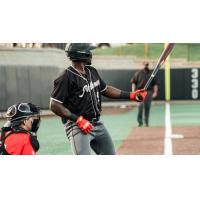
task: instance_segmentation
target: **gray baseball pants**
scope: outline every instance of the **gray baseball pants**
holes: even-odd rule
[[[80,128],[74,122],[70,121],[67,122],[65,126],[65,131],[68,138],[71,144],[71,147],[74,154],[79,155],[90,155],[92,154],[92,150],[98,155],[115,155],[115,149],[111,137],[108,132],[103,123],[99,120],[100,121],[94,122],[92,123],[93,127],[94,127],[90,133],[86,135],[82,132]]]

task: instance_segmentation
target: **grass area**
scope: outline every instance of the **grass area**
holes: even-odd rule
[[[42,118],[41,124],[40,128],[38,132],[38,138],[40,142],[40,146],[41,146],[39,153],[41,155],[47,154],[50,155],[54,155],[58,154],[59,155],[68,154],[72,154],[70,147],[70,144],[65,136],[64,127],[61,121],[58,117],[54,117],[50,118]]]
[[[52,155],[57,154],[71,154],[70,144],[65,135],[62,124],[58,118],[51,118],[47,119],[43,119],[40,130],[39,139],[41,144],[41,148],[39,154],[48,154]],[[128,135],[132,128],[137,127],[137,109],[132,110],[132,111],[118,115],[103,115],[102,118],[101,118],[109,132],[110,133],[114,143],[116,149],[120,146],[122,142]],[[151,126],[164,126],[164,114],[163,116],[164,109],[164,105],[158,105],[152,107],[151,118],[150,120]]]
[[[40,148],[39,154],[43,155],[45,154],[54,155],[58,154],[61,155],[65,154],[69,155],[72,154],[70,147],[70,144],[68,140],[65,136],[64,128],[61,122],[58,117],[54,118],[43,119],[41,125],[38,135],[39,140],[41,145],[41,150]],[[116,149],[120,146],[123,140],[127,137],[130,132],[132,128],[137,127],[137,109],[132,110],[132,111],[118,115],[102,115],[101,119],[104,123],[110,134],[112,138]],[[150,122],[151,126],[164,126],[164,105],[155,105],[157,106],[152,106]]]
[[[188,104],[176,105],[171,104],[170,109],[171,107],[171,118],[172,126],[200,126],[200,104]]]
[[[116,149],[120,146],[122,142],[128,135],[133,128],[138,126],[137,119],[138,108],[126,113],[118,115],[106,115],[102,116],[102,120],[103,120],[105,125],[109,131],[113,139],[114,143]],[[164,126],[164,105],[155,105],[157,106],[152,106],[150,118],[150,120],[149,122],[151,126]]]
[[[41,147],[38,153],[40,155],[71,155],[72,153],[68,139],[65,136],[64,128],[59,118],[55,117],[46,118],[42,117],[41,125],[38,134],[38,138],[40,142]],[[117,115],[102,115],[101,119],[104,123],[110,134],[112,138],[116,149],[120,146],[123,140],[127,137],[130,132],[132,128],[137,127],[137,114],[138,110],[134,109],[129,112]],[[163,115],[164,105],[155,105],[157,106],[152,106],[150,124],[153,126],[164,126],[164,119]],[[4,121],[0,121],[0,126],[4,125]]]
[[[65,136],[64,128],[59,118],[57,117],[53,117],[49,118],[42,118],[42,122],[38,134],[38,138],[40,142],[41,147],[38,153],[40,155],[70,155],[72,154],[69,141]],[[138,111],[137,108],[129,112],[117,115],[102,115],[102,120],[112,137],[116,150],[120,146],[122,142],[128,135],[133,128],[137,126],[137,113]],[[172,126],[185,126],[200,125],[200,104],[187,104],[171,104],[171,118]],[[153,105],[151,109],[150,122],[150,126],[165,126],[165,104],[160,104],[158,105]],[[0,127],[6,122],[0,119]]]
[[[144,49],[145,49],[143,43],[136,43],[138,44],[133,44],[116,47],[106,48],[99,48],[94,50],[94,55],[130,55],[135,56],[139,58],[144,58],[145,53]],[[181,59],[185,59],[189,61],[196,61],[200,60],[200,44],[197,43],[193,44],[186,44],[182,43],[184,44],[175,44],[175,46],[171,54],[171,58]],[[157,59],[160,55],[163,49],[164,44],[158,43],[149,43],[148,46],[148,57],[151,59]]]

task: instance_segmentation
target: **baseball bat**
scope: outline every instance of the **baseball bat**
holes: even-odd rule
[[[172,50],[174,46],[174,44],[172,43],[168,43],[167,47],[164,49],[154,69],[144,88],[146,90],[149,86],[153,79],[156,75],[158,71],[161,67],[162,65],[165,61],[168,56]]]

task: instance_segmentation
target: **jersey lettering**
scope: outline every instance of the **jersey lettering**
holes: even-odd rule
[[[98,79],[97,81],[93,83],[91,82],[90,81],[90,85],[85,85],[82,90],[83,90],[81,95],[78,96],[81,98],[84,96],[85,92],[89,92],[94,89],[94,88],[99,86],[100,85],[100,81]]]

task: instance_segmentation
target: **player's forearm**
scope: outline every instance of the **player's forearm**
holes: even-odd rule
[[[158,85],[154,85],[153,89],[153,93],[157,94],[158,92]]]
[[[76,122],[76,123],[81,130],[82,130],[84,134],[89,134],[90,132],[93,128],[92,124],[87,120],[82,117],[84,116],[78,116],[72,113],[60,103],[55,101],[51,99],[50,104],[49,106],[52,111],[57,115],[63,118],[70,119],[72,121]]]
[[[51,100],[50,103],[49,107],[52,111],[53,112],[57,115],[63,118],[69,119],[73,121],[76,121],[78,118],[78,116],[77,116],[72,113],[60,103],[53,100]]]
[[[111,86],[107,86],[106,90],[101,94],[109,98],[117,99],[121,99],[134,100],[140,102],[144,101],[147,94],[147,91],[145,90],[138,90],[134,92],[129,92],[123,91]]]
[[[136,88],[136,86],[133,82],[132,87],[132,92],[134,92]]]
[[[107,89],[101,94],[104,96],[109,97],[107,98],[118,99],[130,99],[130,92],[123,91],[112,86],[107,86]]]

